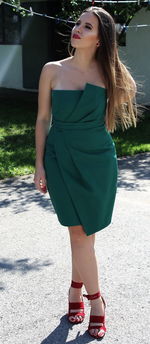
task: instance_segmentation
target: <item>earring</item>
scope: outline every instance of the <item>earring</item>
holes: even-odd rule
[[[100,44],[98,41],[96,45],[97,47],[101,45]]]

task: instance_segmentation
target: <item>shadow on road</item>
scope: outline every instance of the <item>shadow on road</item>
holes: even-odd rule
[[[85,344],[89,343],[94,340],[95,340],[94,338],[90,337],[87,331],[82,335],[81,335],[79,330],[78,333],[75,339],[67,341],[68,334],[69,330],[71,330],[73,326],[77,326],[75,325],[73,325],[68,322],[66,315],[65,315],[60,319],[60,323],[58,326],[48,337],[43,340],[40,344],[54,344],[58,343],[65,344]]]
[[[28,258],[18,260],[14,261],[10,259],[7,259],[4,258],[0,259],[0,270],[3,270],[3,272],[8,272],[12,271],[13,273],[18,272],[22,274],[25,274],[30,271],[38,271],[47,266],[53,265],[55,263],[51,260],[47,260],[43,261],[43,262],[38,259],[35,259],[34,261]]]
[[[23,176],[25,177],[8,179],[1,181],[0,188],[0,192],[2,201],[0,203],[0,208],[5,208],[11,206],[11,209],[12,207],[14,213],[19,213],[27,211],[28,211],[30,205],[37,203],[36,204],[53,213],[55,213],[53,206],[50,199],[36,190],[33,181],[33,177],[29,176]]]
[[[144,185],[144,181],[147,182],[150,178],[150,153],[142,153],[131,157],[125,157],[118,159],[119,176],[118,177],[118,187],[120,188],[124,188],[127,190],[135,190],[146,191],[146,187]]]

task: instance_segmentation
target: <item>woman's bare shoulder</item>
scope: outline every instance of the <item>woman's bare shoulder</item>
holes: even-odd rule
[[[57,72],[60,67],[59,61],[51,61],[53,62],[49,62],[44,65],[42,69],[43,74],[45,71],[45,74],[50,75],[52,78],[53,76],[56,72]]]
[[[65,65],[69,64],[70,63],[71,57],[63,59],[62,60],[54,61],[49,62],[44,65],[44,68],[51,71],[55,71],[53,72],[57,71]]]
[[[44,74],[46,78],[50,79],[50,80],[52,84],[54,80],[56,80],[59,75],[59,74],[63,67],[67,66],[69,63],[70,58],[65,58],[67,59],[64,59],[56,61],[52,61],[48,62],[43,66],[42,70],[42,74]]]

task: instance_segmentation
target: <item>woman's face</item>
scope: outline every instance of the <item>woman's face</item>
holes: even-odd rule
[[[84,12],[86,13],[81,14],[81,15],[75,24],[75,25],[72,30],[71,37],[71,44],[73,48],[93,48],[93,47],[97,48],[99,46],[95,45],[99,42],[98,29],[98,20],[96,16],[92,13]]]

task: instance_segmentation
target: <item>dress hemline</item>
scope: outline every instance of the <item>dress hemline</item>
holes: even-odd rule
[[[113,221],[109,221],[108,223],[100,228],[99,228],[93,232],[92,233],[88,233],[85,231],[84,231],[87,236],[89,236],[96,233],[97,232],[102,230],[103,229],[104,229],[109,226],[112,222]],[[69,225],[67,223],[67,225],[63,223],[59,220],[60,224],[63,226],[67,227],[78,226],[82,226],[83,228],[85,227],[81,224],[77,224]]]

